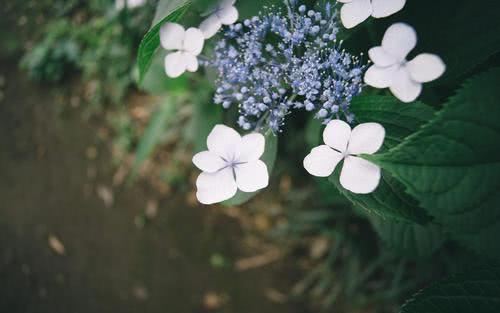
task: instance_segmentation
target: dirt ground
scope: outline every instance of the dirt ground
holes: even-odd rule
[[[245,235],[237,222],[219,212],[216,208],[190,207],[185,204],[185,195],[172,196],[159,202],[157,215],[145,227],[137,227],[137,217],[143,216],[148,201],[157,199],[156,192],[143,185],[111,189],[114,170],[106,144],[98,142],[95,125],[83,121],[77,109],[58,109],[59,96],[55,90],[31,83],[19,72],[15,60],[2,59],[0,63],[1,91],[0,120],[0,312],[16,313],[163,312],[215,312],[253,313],[304,312],[297,303],[286,301],[282,296],[290,289],[293,280],[289,271],[280,262],[248,271],[236,271],[230,263],[239,258],[251,256],[253,252],[245,250],[240,242]]]

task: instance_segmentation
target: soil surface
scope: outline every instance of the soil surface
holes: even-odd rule
[[[82,120],[79,110],[62,103],[58,92],[51,88],[30,83],[17,69],[17,60],[0,59],[0,76],[5,82],[1,85],[0,122],[0,312],[18,313],[161,312],[211,312],[257,313],[304,312],[297,305],[282,300],[281,294],[291,289],[291,278],[280,262],[247,271],[237,271],[229,264],[238,258],[251,256],[253,251],[245,251],[241,242],[245,235],[237,223],[214,208],[188,206],[182,193],[159,201],[157,216],[143,227],[137,227],[137,218],[143,215],[148,201],[157,199],[156,192],[142,185],[112,189],[112,178],[115,172],[107,145],[97,140],[97,127]]]

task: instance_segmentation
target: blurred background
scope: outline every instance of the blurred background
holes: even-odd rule
[[[437,278],[468,260],[442,241],[418,248],[391,247],[376,235],[386,226],[373,215],[369,218],[346,202],[328,182],[313,179],[296,166],[309,149],[316,144],[321,125],[316,121],[306,124],[300,116],[290,121],[279,151],[287,158],[278,158],[271,187],[243,206],[199,206],[194,195],[194,183],[197,173],[191,165],[191,156],[204,145],[206,134],[220,118],[221,110],[211,103],[212,90],[194,77],[167,82],[153,75],[140,89],[137,85],[136,50],[154,15],[155,0],[137,9],[119,9],[113,0],[44,0],[30,1],[2,0],[0,11],[0,312],[52,313],[85,312],[276,312],[395,312],[404,299],[433,279]],[[170,91],[167,95],[157,96],[167,84]],[[308,134],[303,141],[297,132]]]

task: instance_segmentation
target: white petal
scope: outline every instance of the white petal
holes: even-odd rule
[[[359,157],[349,156],[344,161],[344,162],[340,177],[340,184],[346,189],[354,193],[361,194],[367,194],[373,192],[377,187],[379,183],[381,175],[380,167]]]
[[[242,137],[240,147],[240,152],[238,161],[243,162],[249,162],[258,160],[263,154],[265,149],[265,138],[262,134],[258,133],[252,133]]]
[[[265,163],[259,160],[251,162],[237,165],[235,168],[236,184],[239,189],[244,192],[254,192],[258,190],[262,189],[268,186],[269,182],[269,176],[267,167]]]
[[[146,2],[146,0],[128,0],[128,7],[130,8],[134,8],[144,5]]]
[[[184,52],[186,53],[183,53],[186,64],[186,69],[191,72],[195,72],[198,70],[199,66],[198,60],[197,57],[192,54],[188,52]]]
[[[376,65],[380,67],[387,67],[395,64],[399,61],[393,56],[388,53],[380,46],[376,47],[374,47],[369,50],[369,56],[372,62]]]
[[[186,58],[185,58],[183,53],[181,52],[175,52],[168,54],[165,58],[165,69],[167,76],[171,77],[172,78],[176,78],[183,74],[186,70],[187,65],[186,62]]]
[[[407,67],[413,80],[417,82],[423,83],[432,81],[440,77],[445,71],[446,67],[444,63],[440,57],[436,55],[424,53],[419,55],[412,60],[407,63]]]
[[[385,137],[385,130],[383,126],[377,123],[364,123],[355,127],[352,131],[348,149],[349,154],[372,154],[378,151],[382,145],[384,141]]]
[[[354,0],[338,0],[338,2],[343,3],[349,3],[353,1]]]
[[[198,29],[196,28],[191,28],[187,29],[185,34],[183,48],[184,50],[191,53],[196,56],[198,55],[202,52],[204,44],[204,36],[202,32]]]
[[[237,191],[237,186],[234,178],[232,169],[229,167],[214,173],[201,173],[198,178],[196,183],[197,187],[197,194],[196,194],[198,201],[204,204],[213,204],[227,200],[233,197]]]
[[[415,48],[417,41],[417,36],[415,30],[410,26],[404,23],[396,23],[389,27],[386,31],[382,42],[382,46],[385,51],[395,57],[400,61],[404,61],[411,50]]]
[[[208,150],[220,156],[229,162],[233,161],[238,160],[240,151],[239,150],[241,143],[241,136],[233,129],[224,125],[216,125],[213,129],[209,135],[207,139]]]
[[[184,28],[179,24],[167,22],[160,29],[160,39],[162,47],[167,50],[178,50],[182,48],[184,40],[185,32]]]
[[[333,172],[338,163],[343,159],[343,155],[336,151],[325,145],[322,145],[312,149],[310,153],[305,158],[303,162],[304,167],[311,175],[319,177],[326,177],[330,176]]]
[[[422,88],[422,84],[414,81],[411,78],[407,68],[402,66],[396,73],[394,78],[393,83],[390,87],[391,92],[400,100],[404,102],[411,102],[417,99],[421,92]]]
[[[204,151],[195,155],[192,160],[195,166],[197,166],[201,171],[209,173],[213,173],[220,170],[226,166],[226,162],[219,156],[209,151]]]
[[[343,5],[341,9],[341,19],[344,27],[348,28],[352,28],[359,24],[368,18],[372,13],[371,0],[352,0],[352,1]]]
[[[238,19],[239,15],[238,10],[233,6],[226,6],[218,11],[216,14],[223,25],[231,25],[235,23]]]
[[[205,39],[208,39],[214,36],[222,26],[222,24],[217,15],[213,14],[212,14],[201,23],[199,27],[203,34]]]
[[[389,16],[401,10],[405,6],[406,0],[372,0],[372,4],[373,10],[372,16],[376,18],[380,18]]]
[[[364,79],[365,83],[373,87],[378,88],[387,88],[391,86],[399,68],[399,64],[388,67],[380,67],[376,65],[372,65],[365,73]]]
[[[351,129],[350,125],[345,122],[341,120],[333,120],[328,123],[323,133],[323,139],[326,145],[330,146],[331,148],[335,149],[340,152],[346,152],[348,143],[351,133]]]

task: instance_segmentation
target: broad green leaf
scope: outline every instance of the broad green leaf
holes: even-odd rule
[[[339,182],[340,170],[342,166],[338,166],[333,174],[329,177],[329,181],[336,186],[341,193],[354,204],[364,209],[370,213],[388,219],[394,219],[402,222],[424,224],[428,222],[429,218],[425,211],[419,207],[418,202],[406,193],[404,187],[400,182],[393,178],[391,174],[387,171],[382,171],[382,177],[379,185],[375,191],[369,194],[355,194],[343,188]]]
[[[392,96],[377,96],[372,95],[368,96],[360,96],[353,99],[350,109],[355,115],[356,121],[359,123],[376,122],[382,124],[386,130],[386,135],[382,152],[401,143],[406,138],[418,130],[423,125],[433,118],[435,112],[433,108],[420,102],[416,102],[408,104],[403,103]]]
[[[500,310],[500,268],[497,266],[488,266],[468,273],[456,275],[443,280],[421,291],[415,295],[401,308],[400,313],[498,313]]]
[[[500,104],[500,69],[496,68],[480,75],[469,81],[445,106],[434,119],[400,145],[383,154],[365,157],[390,172],[405,185],[407,192],[418,200],[421,206],[458,239],[476,251],[495,257],[500,257],[500,250],[493,242],[500,234]]]
[[[359,123],[370,122],[376,122],[382,124],[386,129],[386,138],[382,151],[401,143],[406,137],[415,132],[434,115],[433,109],[419,102],[404,104],[389,96],[360,96],[353,101],[351,109]],[[351,193],[342,187],[339,182],[339,178],[341,166],[339,166],[329,179],[350,201],[371,213],[378,215],[384,218],[390,218],[408,222],[426,223],[429,219],[424,210],[420,208],[416,200],[411,197],[406,193],[402,184],[392,177],[389,172],[383,171],[380,184],[375,192],[365,195]]]
[[[271,132],[273,131],[267,131],[265,135],[266,143],[265,151],[261,159],[267,166],[270,177],[273,170],[277,155],[278,147],[278,137]],[[259,193],[260,191],[249,193],[238,191],[236,195],[232,198],[222,203],[226,206],[235,206],[240,205],[248,201]]]
[[[142,82],[152,62],[154,56],[160,44],[159,32],[162,25],[167,22],[176,22],[184,15],[191,5],[191,0],[160,0],[158,4],[156,13],[152,28],[147,32],[141,42],[139,47],[137,60],[139,69],[139,82]]]
[[[167,125],[175,116],[176,110],[176,106],[170,102],[163,103],[152,115],[152,117],[138,145],[136,152],[131,175],[131,179],[134,179],[143,163],[148,159],[161,139]]]
[[[441,247],[445,240],[445,237],[440,227],[430,223],[426,225],[413,224],[403,223],[378,217],[372,215],[369,218],[376,231],[379,235],[382,242],[389,248],[406,257],[424,259],[431,257],[435,251]]]

